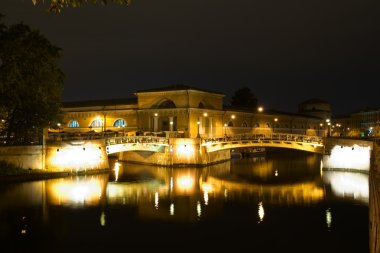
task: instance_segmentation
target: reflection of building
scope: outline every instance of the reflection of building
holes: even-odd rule
[[[86,132],[91,131],[100,132],[110,130],[126,134],[133,134],[137,131],[147,132],[158,133],[180,137],[193,138],[200,136],[214,137],[242,133],[256,133],[287,132],[297,134],[322,135],[323,130],[320,125],[330,107],[322,108],[327,110],[323,114],[307,113],[308,107],[302,107],[303,111],[298,114],[294,114],[278,112],[257,112],[250,110],[239,110],[223,107],[223,101],[224,95],[220,93],[207,91],[182,85],[173,85],[173,86],[136,92],[137,99],[124,99],[97,101],[88,101],[64,103],[64,121],[60,129],[66,132]]]

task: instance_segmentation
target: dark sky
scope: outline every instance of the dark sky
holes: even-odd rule
[[[80,8],[64,8],[60,14],[46,12],[46,6],[33,7],[31,0],[0,0],[0,12],[6,15],[5,22],[9,24],[23,22],[40,31],[53,43],[64,50],[61,66],[66,76],[63,97],[63,101],[133,97],[133,93],[138,90],[160,87],[178,83],[225,93],[227,104],[235,90],[248,86],[265,107],[285,111],[296,112],[298,103],[310,98],[319,98],[331,102],[335,115],[357,111],[368,106],[380,106],[380,0],[230,0],[134,0],[130,7],[111,4],[107,6],[89,4]]]

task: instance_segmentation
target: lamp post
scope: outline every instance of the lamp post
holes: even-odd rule
[[[233,115],[235,114],[231,115],[232,127],[234,127],[234,123],[233,120],[235,119],[235,115]],[[232,132],[230,129],[230,133],[232,136]]]
[[[123,129],[123,137],[125,134],[125,124],[122,125]]]
[[[224,123],[224,137],[226,140],[227,134],[226,133],[227,125],[228,124]]]
[[[274,134],[275,130],[277,121],[278,123],[278,118],[274,118],[273,130],[272,130]]]
[[[323,123],[320,123],[319,126],[318,131],[318,135],[320,135],[320,130],[323,129]],[[324,137],[323,131],[322,133],[322,137]]]
[[[198,118],[197,125],[197,138],[200,138],[199,130],[200,124],[200,122]]]
[[[330,129],[331,124],[330,119],[326,119],[327,127],[327,136],[330,137],[331,130]]]

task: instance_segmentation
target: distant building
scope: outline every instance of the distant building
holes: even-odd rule
[[[325,136],[326,128],[323,124],[325,117],[331,117],[330,106],[323,103],[315,104],[314,108],[307,104],[301,105],[299,114],[271,111],[258,112],[250,110],[240,110],[223,106],[224,94],[182,85],[173,85],[167,87],[138,91],[134,94],[137,98],[91,101],[71,102],[63,103],[64,111],[64,120],[61,124],[60,131],[69,132],[114,132],[132,135],[139,134],[162,135],[178,137],[194,138],[198,136],[205,137],[220,137],[225,135],[240,134],[269,133],[276,132]]]
[[[301,114],[308,115],[320,118],[325,120],[327,119],[331,119],[332,113],[331,106],[329,102],[323,100],[317,99],[309,99],[299,104],[298,112]]]
[[[339,117],[333,119],[333,132],[335,136],[357,137],[366,138],[376,137],[380,137],[380,108],[373,108],[353,113],[347,116]]]

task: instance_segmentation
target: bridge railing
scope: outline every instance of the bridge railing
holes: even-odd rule
[[[208,143],[225,142],[229,142],[249,140],[258,141],[269,141],[267,140],[276,141],[290,141],[295,142],[312,143],[323,144],[323,138],[318,136],[312,136],[295,134],[277,133],[270,133],[266,134],[243,134],[213,138],[202,138],[202,144]]]
[[[139,144],[140,143],[160,144],[168,144],[169,140],[169,139],[165,137],[145,136],[125,136],[121,137],[114,137],[106,138],[106,146],[118,144],[133,143]]]

